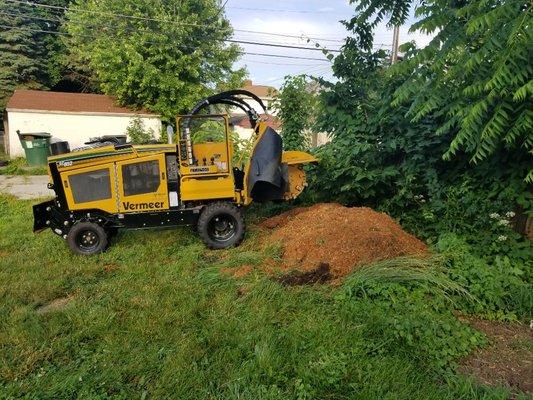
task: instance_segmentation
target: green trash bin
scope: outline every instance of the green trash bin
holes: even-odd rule
[[[50,142],[51,134],[45,132],[31,133],[21,133],[17,129],[17,133],[22,146],[25,152],[27,163],[30,166],[43,166],[47,165],[47,158],[50,154]]]

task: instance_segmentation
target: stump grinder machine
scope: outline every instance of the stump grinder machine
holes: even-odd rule
[[[243,240],[245,229],[243,208],[252,202],[281,201],[295,199],[307,185],[303,165],[318,162],[312,155],[299,151],[283,151],[281,136],[264,121],[243,97],[251,99],[267,112],[262,100],[252,93],[242,90],[233,90],[214,95],[199,102],[189,114],[176,117],[177,132],[174,144],[159,144],[137,145],[98,141],[66,153],[54,155],[48,158],[49,187],[55,191],[55,199],[33,206],[35,233],[48,228],[66,240],[71,250],[76,254],[89,255],[101,252],[107,248],[110,237],[120,229],[137,229],[171,227],[187,225],[196,226],[199,235],[209,248],[220,249],[238,245]],[[249,152],[237,161],[227,114],[201,114],[213,104],[239,108],[245,112],[254,131]]]

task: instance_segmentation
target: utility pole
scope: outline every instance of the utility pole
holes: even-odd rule
[[[397,60],[398,56],[399,38],[399,26],[395,25],[393,29],[393,40],[392,45],[391,60],[391,64],[394,64]]]

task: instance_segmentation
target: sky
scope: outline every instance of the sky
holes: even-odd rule
[[[348,32],[339,21],[350,18],[354,13],[354,6],[349,4],[348,0],[271,0],[267,1],[251,0],[227,0],[225,7],[226,15],[235,29],[234,38],[238,40],[247,41],[264,42],[295,46],[313,47],[315,43],[320,43],[324,48],[339,49]],[[244,52],[251,53],[264,53],[295,57],[302,57],[294,59],[270,57],[260,55],[244,54],[235,67],[245,66],[253,83],[278,87],[283,83],[284,76],[304,73],[331,78],[331,64],[320,51],[269,47],[250,44],[240,44]],[[376,48],[391,49],[393,32],[383,24],[377,27],[374,41]],[[408,28],[415,18],[411,18],[405,26],[400,27],[400,44],[414,39],[419,47],[428,43],[431,38],[420,33],[408,34]],[[253,33],[243,31],[267,32],[273,35]],[[317,38],[309,42],[301,36]],[[292,37],[275,36],[279,34],[296,36]]]

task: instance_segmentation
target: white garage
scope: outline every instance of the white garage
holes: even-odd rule
[[[143,110],[134,111],[127,108],[117,106],[113,98],[103,95],[27,90],[16,90],[6,106],[4,145],[7,153],[12,157],[24,156],[24,152],[18,139],[17,132],[25,133],[46,132],[59,139],[68,141],[71,149],[81,146],[91,138],[107,135],[124,135],[128,126],[134,117],[140,117],[146,129],[152,129],[157,138],[161,131],[161,120],[159,115]]]

